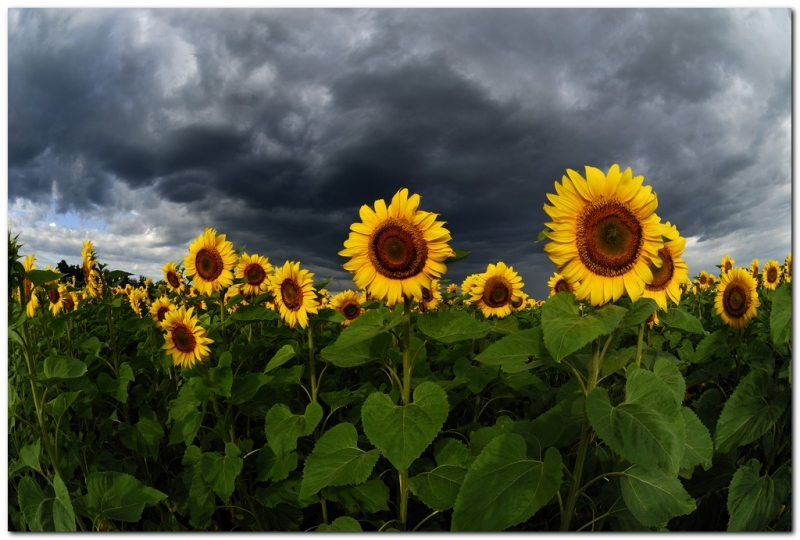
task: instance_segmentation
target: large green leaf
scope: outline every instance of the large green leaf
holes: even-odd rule
[[[771,428],[786,408],[789,398],[789,391],[783,391],[770,396],[768,389],[772,379],[770,372],[763,369],[756,369],[740,380],[739,384],[724,406],[716,427],[714,438],[715,445],[718,452],[725,453],[735,447],[753,442]]]
[[[157,459],[159,451],[160,442],[164,435],[164,430],[155,417],[155,415],[143,416],[140,413],[140,420],[133,426],[126,424],[122,424],[119,429],[121,438],[126,446],[141,455],[153,459]]]
[[[87,371],[87,367],[85,363],[76,359],[66,356],[60,355],[58,356],[50,356],[45,359],[42,371],[42,377],[45,382],[51,382],[80,377]]]
[[[64,392],[59,394],[56,398],[47,403],[45,410],[51,414],[54,418],[59,419],[75,401],[81,392]]]
[[[526,455],[526,443],[522,436],[510,433],[501,435],[490,442],[469,468],[455,502],[451,526],[452,531],[500,531],[527,520],[556,494],[562,482],[562,466],[560,453],[554,448],[548,449],[543,461],[530,460]]]
[[[776,496],[775,484],[769,476],[760,477],[761,463],[756,459],[751,459],[735,472],[728,491],[727,507],[729,515],[728,531],[764,531],[768,523],[777,516],[780,506],[780,502]]]
[[[369,339],[386,331],[402,322],[402,315],[396,315],[390,312],[385,308],[379,309],[367,310],[341,332],[335,343],[336,348],[341,349]]]
[[[234,481],[241,471],[243,464],[243,459],[239,457],[241,452],[237,445],[228,441],[225,445],[225,454],[223,455],[217,452],[210,452],[204,453],[199,464],[199,469],[203,477],[206,481],[225,504],[227,504],[234,489]]]
[[[689,470],[693,469],[696,465],[701,465],[704,470],[708,470],[712,465],[713,447],[711,437],[708,430],[695,413],[690,409],[686,407],[681,407],[681,411],[684,421],[686,437],[684,453],[680,465],[681,469]]]
[[[310,435],[322,418],[323,412],[322,408],[317,402],[312,402],[307,405],[304,415],[294,415],[287,405],[279,403],[273,406],[267,413],[265,426],[267,441],[277,457],[281,457],[297,448],[297,439],[302,436]]]
[[[678,404],[683,403],[686,388],[685,381],[677,366],[668,360],[661,358],[657,358],[653,366],[653,373],[664,381]]]
[[[264,370],[264,373],[268,373],[284,364],[295,356],[295,350],[292,345],[286,344],[280,349],[274,355],[267,364]]]
[[[54,492],[55,496],[53,502],[53,521],[55,530],[61,532],[76,532],[76,519],[72,503],[69,492],[66,486],[60,476],[56,474],[53,479]]]
[[[40,270],[32,269],[27,272],[25,276],[33,285],[35,287],[40,287],[48,282],[58,280],[66,275],[61,273],[48,270]]]
[[[382,353],[386,351],[391,345],[391,335],[387,333],[383,333],[366,340],[360,341],[354,344],[341,347],[334,343],[322,349],[321,354],[322,358],[331,363],[337,366],[346,368],[358,366],[381,358]]]
[[[237,375],[232,382],[230,403],[235,404],[240,404],[250,400],[264,384],[272,380],[273,376],[260,373],[248,373],[243,375]]]
[[[659,309],[658,304],[651,298],[640,297],[635,303],[633,303],[626,313],[620,325],[621,328],[628,328],[642,324],[655,312]]]
[[[86,480],[87,494],[81,498],[82,505],[87,511],[92,521],[100,518],[130,522],[139,522],[142,512],[145,506],[152,506],[167,498],[167,495],[155,489],[146,486],[132,476],[124,473],[109,471],[90,473]]]
[[[452,343],[463,340],[481,338],[491,330],[491,326],[487,325],[464,311],[442,311],[429,313],[417,320],[417,328],[424,334],[434,340],[444,343]]]
[[[389,489],[380,478],[374,478],[357,485],[337,486],[328,486],[321,491],[326,500],[342,504],[347,512],[353,514],[360,512],[367,514],[373,514],[382,511],[389,510]]]
[[[38,532],[41,531],[51,531],[55,530],[53,522],[52,507],[53,499],[46,496],[36,482],[30,476],[24,476],[20,481],[17,487],[18,502],[20,510],[24,517],[30,531]]]
[[[690,333],[704,334],[705,332],[701,323],[697,318],[678,307],[671,307],[668,311],[659,317],[659,322],[668,328],[679,330]]]
[[[430,471],[424,472],[409,479],[409,485],[411,492],[422,500],[426,505],[435,510],[444,511],[453,507],[467,471],[465,467],[450,465],[440,465]]]
[[[379,456],[379,451],[375,449],[366,452],[357,447],[358,434],[353,424],[345,422],[335,426],[323,434],[317,442],[311,454],[306,458],[301,486],[300,497],[304,498],[316,493],[326,486],[338,486],[363,483],[368,478]]]
[[[673,517],[688,514],[696,509],[696,504],[694,500],[686,491],[676,477],[655,469],[647,469],[637,466],[633,466],[625,471],[624,475],[620,480],[621,489],[624,501],[635,518],[645,525],[650,526],[662,526]]]
[[[543,336],[541,327],[537,326],[533,328],[516,332],[511,334],[488,346],[485,350],[474,358],[482,363],[489,365],[504,365],[525,364],[530,357],[541,358],[543,351]]]
[[[273,320],[281,316],[275,311],[262,306],[256,305],[240,305],[230,316],[232,320],[248,323]]]
[[[786,342],[791,338],[792,328],[792,290],[790,284],[784,283],[777,288],[774,295],[770,315],[770,333],[772,341],[776,345],[781,345]]]
[[[447,394],[435,383],[426,380],[414,390],[412,403],[405,406],[396,406],[388,395],[378,392],[371,393],[362,405],[362,420],[364,431],[367,437],[389,460],[396,469],[401,470],[406,469],[432,443],[445,421],[449,412]]]
[[[727,327],[716,331],[709,335],[705,336],[697,346],[694,357],[694,363],[702,363],[718,354],[726,354],[729,346],[728,341],[729,331]]]
[[[619,306],[609,304],[587,315],[582,315],[573,294],[569,292],[562,292],[556,294],[548,299],[542,308],[542,326],[545,346],[555,360],[559,361],[568,355],[578,350],[597,337],[611,333],[621,322],[627,310]]]

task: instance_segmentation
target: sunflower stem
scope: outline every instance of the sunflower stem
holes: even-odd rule
[[[412,361],[410,353],[410,344],[411,332],[410,323],[411,301],[410,297],[404,296],[403,329],[403,374],[402,395],[403,405],[406,406],[411,403],[411,376],[413,369]],[[399,506],[398,504],[400,530],[405,532],[406,528],[408,499],[409,494],[408,477],[408,468],[399,471]]]
[[[638,337],[636,355],[635,362],[637,367],[639,367],[641,363],[642,357],[642,348],[644,332],[644,329],[646,322],[642,322],[640,326]]]

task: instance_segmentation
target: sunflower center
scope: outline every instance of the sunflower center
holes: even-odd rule
[[[287,309],[294,311],[300,308],[302,304],[302,299],[303,299],[300,288],[294,280],[290,279],[285,279],[282,283],[280,289],[282,300]]]
[[[163,306],[158,309],[156,314],[158,322],[162,322],[163,321],[167,312],[169,312],[169,308],[164,306]]]
[[[503,280],[497,277],[487,279],[482,296],[482,302],[491,308],[497,308],[505,306],[511,300],[511,291],[509,285]]]
[[[60,296],[58,290],[54,289],[49,289],[46,293],[49,299],[52,304],[56,304],[59,302]]]
[[[699,283],[702,285],[706,285],[707,283],[707,276],[701,274],[698,279]]]
[[[641,223],[633,212],[624,204],[614,199],[602,199],[589,205],[583,215],[579,217],[577,225],[577,245],[580,258],[584,265],[595,274],[607,277],[622,275],[630,271],[639,258],[643,242],[643,232]]]
[[[171,287],[175,289],[179,289],[181,287],[181,283],[179,278],[174,272],[170,271],[167,274],[167,280]]]
[[[767,272],[767,281],[771,284],[777,282],[778,278],[778,272],[776,268],[774,267],[770,267]]]
[[[560,279],[556,284],[554,288],[554,289],[556,293],[561,292],[568,291],[572,291],[571,287],[567,281],[563,279]]]
[[[75,305],[74,302],[71,297],[67,296],[64,299],[64,309],[69,312],[73,310]]]
[[[431,302],[434,298],[433,294],[432,294],[431,290],[425,287],[422,287],[422,300],[425,302]]]
[[[732,269],[732,265],[730,261],[726,261],[724,265],[724,272],[726,273]]]
[[[674,262],[671,254],[668,248],[664,247],[658,253],[662,262],[662,266],[658,268],[651,264],[650,266],[653,276],[653,282],[645,286],[646,290],[653,291],[662,291],[668,286],[672,279],[674,272]]]
[[[518,309],[522,304],[522,298],[512,298],[511,302],[511,306],[516,309]]]
[[[213,249],[203,248],[198,251],[195,260],[196,269],[199,276],[208,281],[212,281],[220,276],[224,268],[222,256],[218,251]]]
[[[359,315],[360,309],[359,305],[354,303],[346,304],[342,310],[343,315],[345,316],[347,320],[354,320]]]
[[[172,337],[176,348],[180,351],[186,353],[194,351],[196,346],[196,340],[193,332],[187,327],[183,325],[177,325],[172,332]]]
[[[251,264],[245,268],[244,275],[250,285],[257,286],[261,284],[264,280],[266,278],[266,274],[262,266],[258,264]]]
[[[428,253],[427,244],[421,232],[407,221],[390,218],[379,225],[370,237],[368,255],[370,260],[376,271],[385,277],[392,279],[404,279],[415,276],[425,268]]]
[[[741,317],[747,312],[750,303],[748,291],[741,283],[730,283],[726,288],[724,292],[722,301],[725,312],[729,317],[737,318]]]

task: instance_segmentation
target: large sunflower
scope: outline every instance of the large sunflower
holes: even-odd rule
[[[756,308],[760,306],[756,286],[756,282],[744,268],[734,268],[723,275],[717,288],[715,300],[715,309],[725,323],[735,329],[741,330],[746,327],[757,312]]]
[[[212,228],[206,228],[204,232],[189,245],[189,254],[184,259],[185,274],[191,278],[195,287],[202,293],[209,296],[222,288],[229,287],[233,282],[233,269],[237,263],[237,256],[233,248],[233,243],[226,240],[226,234],[217,235],[217,231]]]
[[[550,290],[549,296],[553,296],[555,294],[559,292],[568,291],[574,293],[576,288],[579,284],[573,284],[566,280],[566,278],[557,272],[554,272],[553,276],[548,280],[548,286]]]
[[[167,313],[177,309],[175,305],[165,296],[161,296],[154,301],[151,306],[149,312],[154,321],[158,324],[164,321]]]
[[[421,299],[423,287],[430,288],[431,280],[440,278],[446,271],[445,260],[455,253],[448,244],[451,239],[449,231],[443,227],[444,222],[436,221],[438,214],[418,210],[421,195],[408,196],[408,189],[404,188],[396,193],[388,207],[383,199],[375,201],[375,211],[366,204],[360,208],[361,222],[352,224],[349,236],[338,255],[352,258],[342,266],[354,274],[354,281],[359,288],[366,289],[376,299],[384,299],[389,306],[403,301],[403,296]]]
[[[730,256],[729,254],[725,254],[721,260],[720,265],[720,271],[721,275],[723,275],[732,269],[735,262]]]
[[[85,290],[87,295],[92,298],[97,298],[102,296],[102,281],[95,256],[93,243],[89,240],[85,239],[83,244],[82,253],[82,269],[85,286]]]
[[[301,328],[306,328],[308,321],[308,313],[317,313],[318,304],[313,286],[313,273],[300,268],[300,263],[287,261],[282,267],[276,269],[275,273],[271,278],[271,283],[276,292],[276,300],[281,316],[290,328],[294,328],[299,323]]]
[[[659,268],[652,264],[650,268],[653,275],[653,282],[646,285],[642,296],[654,299],[660,308],[665,311],[667,310],[667,297],[676,304],[680,304],[681,292],[680,284],[689,282],[689,272],[688,267],[681,257],[685,248],[686,242],[685,238],[681,237],[676,227],[669,222],[664,225],[663,236],[669,239],[658,252],[662,264]]]
[[[267,257],[261,256],[256,254],[250,255],[244,252],[240,258],[235,270],[235,277],[238,279],[246,278],[246,283],[242,283],[241,290],[244,296],[248,296],[257,295],[267,291],[269,284],[269,277],[273,271],[273,267]]]
[[[546,194],[553,206],[545,204],[543,209],[553,220],[545,224],[550,230],[545,233],[550,240],[544,247],[560,273],[570,282],[579,284],[575,292],[578,299],[589,298],[592,305],[600,305],[619,299],[625,292],[634,302],[642,295],[646,284],[653,281],[651,263],[660,266],[658,251],[664,246],[661,237],[663,228],[656,213],[657,198],[651,187],[642,185],[643,176],[633,177],[630,167],[620,174],[619,166],[614,164],[605,175],[597,168],[586,166],[586,180],[576,171],[568,169],[560,184],[555,182],[556,195]]]
[[[172,355],[174,365],[189,368],[198,363],[204,363],[210,356],[210,350],[208,345],[214,341],[207,337],[207,330],[198,324],[198,320],[193,314],[193,308],[187,309],[183,306],[178,309],[165,313],[164,319],[161,323],[161,327],[165,332],[164,336],[165,340],[164,348]]]
[[[181,293],[185,285],[184,280],[174,261],[168,261],[162,268],[164,275],[164,279],[171,291]]]
[[[498,262],[497,265],[489,263],[486,272],[479,274],[477,282],[471,289],[471,297],[469,301],[478,307],[486,317],[494,315],[501,318],[511,314],[511,301],[516,298],[521,298],[523,284],[519,274],[503,262]]]
[[[365,300],[365,295],[352,290],[346,290],[332,297],[330,302],[330,306],[341,313],[346,318],[342,323],[343,326],[348,326],[364,312],[364,308],[361,307]]]
[[[773,290],[775,290],[780,281],[781,273],[781,267],[778,262],[774,260],[769,260],[764,266],[762,274],[762,283],[764,287]]]

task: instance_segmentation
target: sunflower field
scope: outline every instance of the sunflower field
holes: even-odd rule
[[[791,259],[739,266],[726,254],[717,271],[692,273],[681,257],[686,243],[673,223],[660,221],[655,192],[639,177],[614,165],[606,172],[587,166],[584,175],[569,169],[543,206],[550,219],[539,238],[555,267],[547,300],[528,298],[521,275],[502,261],[487,262],[486,270],[454,284],[446,274],[469,254],[451,247],[452,236],[437,214],[419,209],[421,197],[402,189],[390,200],[362,206],[340,251],[344,268],[353,274],[354,288],[332,295],[298,260],[278,264],[264,255],[248,253],[210,227],[190,243],[184,260],[165,262],[163,280],[132,287],[124,271],[108,268],[90,240],[83,241],[82,276],[70,279],[51,268],[37,269],[34,254],[23,255],[24,244],[9,233],[8,372],[8,473],[9,529],[24,531],[791,531],[791,435],[792,323]]]

